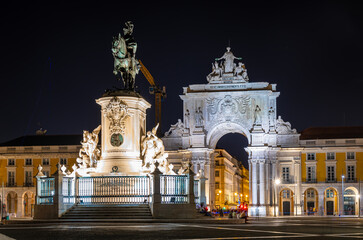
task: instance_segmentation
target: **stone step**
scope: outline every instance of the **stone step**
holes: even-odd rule
[[[151,215],[151,213],[150,212],[146,212],[134,213],[135,212],[124,213],[114,212],[116,213],[110,212],[102,212],[98,213],[92,212],[73,212],[73,211],[66,214],[67,215],[111,215],[117,215],[121,216],[128,215],[135,215],[140,216],[147,215]]]
[[[97,204],[99,205],[79,205],[75,206],[62,216],[62,219],[151,219],[152,215],[149,206],[145,204],[139,205],[103,205]]]
[[[151,219],[154,217],[150,216],[141,216],[143,217],[137,216],[63,216],[62,219]]]

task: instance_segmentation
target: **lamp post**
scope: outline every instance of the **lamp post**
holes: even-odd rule
[[[275,185],[274,198],[274,217],[276,217],[276,204],[277,200],[276,198],[277,196],[276,191],[277,187],[280,183],[281,182],[280,179],[275,179],[274,184],[275,182],[274,187]]]
[[[342,206],[341,204],[342,207],[341,212],[341,216],[344,215],[344,180],[345,176],[343,174],[341,178],[342,178]]]

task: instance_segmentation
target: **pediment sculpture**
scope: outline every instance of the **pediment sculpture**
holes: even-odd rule
[[[179,137],[183,135],[183,134],[186,130],[184,125],[180,118],[179,120],[178,118],[178,122],[176,124],[172,125],[171,126],[169,130],[165,133],[165,137]]]
[[[292,129],[291,126],[292,125],[288,122],[284,122],[280,115],[279,117],[278,115],[278,119],[276,121],[276,130],[278,134],[295,134],[297,133],[296,129]]]
[[[247,70],[245,66],[242,62],[235,63],[235,60],[243,60],[239,57],[235,57],[233,53],[230,51],[231,47],[227,47],[227,52],[225,52],[223,56],[215,59],[215,61],[212,65],[212,71],[207,77],[208,83],[225,83],[223,82],[242,83],[250,81],[247,74]]]

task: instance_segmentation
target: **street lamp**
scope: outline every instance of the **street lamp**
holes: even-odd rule
[[[274,187],[275,185],[274,198],[274,217],[276,217],[276,201],[277,203],[276,195],[277,197],[276,192],[276,190],[277,186],[281,183],[280,179],[275,179],[274,184],[275,182]]]

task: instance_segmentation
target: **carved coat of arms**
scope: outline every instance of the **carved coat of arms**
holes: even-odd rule
[[[124,121],[125,119],[128,115],[128,108],[126,104],[115,96],[110,101],[108,105],[102,110],[104,115],[105,116],[106,116],[110,123],[109,127],[111,134],[114,133],[120,133],[124,134],[125,130],[125,125]]]

